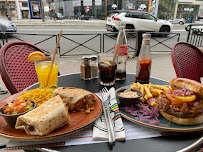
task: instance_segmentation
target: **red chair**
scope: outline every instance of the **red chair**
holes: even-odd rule
[[[38,82],[37,74],[36,73],[35,69],[34,62],[28,62],[28,58],[29,54],[35,51],[39,51],[44,53],[41,49],[33,45],[26,42],[16,41],[7,43],[3,46],[0,51],[0,70],[3,82],[5,83],[5,85],[11,94],[17,93],[23,90],[27,87],[37,82]]]
[[[200,78],[203,77],[203,52],[196,47],[188,43],[184,42],[179,42],[175,43],[172,49],[171,57],[172,61],[177,77],[186,78],[198,81],[199,82],[200,82]]]

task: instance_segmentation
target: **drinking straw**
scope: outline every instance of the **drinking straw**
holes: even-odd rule
[[[53,68],[53,63],[54,65],[55,58],[57,51],[60,40],[62,34],[62,30],[60,30],[59,38],[58,39],[54,53],[52,60],[51,66],[48,76],[46,84],[46,88],[48,85],[48,84],[51,72]]]
[[[112,67],[111,65],[112,68],[114,63],[119,50],[122,42],[124,38],[124,33],[120,41],[115,53],[114,56],[112,63]]]

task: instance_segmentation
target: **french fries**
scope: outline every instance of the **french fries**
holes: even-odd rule
[[[143,85],[138,82],[137,83],[133,83],[130,88],[133,89],[135,89],[141,91],[143,95],[143,97],[139,98],[143,101],[141,102],[147,103],[147,100],[151,98],[159,98],[164,94],[166,90],[169,90],[168,86],[154,85],[150,83],[148,84],[143,84]],[[151,106],[155,106],[156,104],[155,102],[151,102]]]

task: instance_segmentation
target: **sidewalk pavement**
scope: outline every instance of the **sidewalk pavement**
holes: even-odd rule
[[[88,20],[70,19],[56,20],[50,19],[48,18],[44,20],[44,23],[42,19],[17,19],[13,18],[12,21],[13,22],[17,25],[24,26],[48,26],[48,25],[52,26],[56,25],[63,26],[70,25],[74,25],[81,26],[79,25],[100,26],[104,26],[106,25],[106,21],[104,20],[98,20],[94,19]]]

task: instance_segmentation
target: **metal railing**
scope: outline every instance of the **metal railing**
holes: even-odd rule
[[[152,34],[150,35],[155,35],[150,38],[152,39],[150,40],[154,40],[154,43],[150,45],[150,48],[152,48],[158,45],[164,46],[170,50],[165,50],[164,52],[170,52],[172,51],[172,47],[171,43],[169,44],[164,43],[167,42],[167,41],[173,39],[173,41],[176,36],[177,40],[176,38],[175,42],[179,42],[180,37],[180,33],[163,32],[148,32],[146,32]],[[151,52],[163,52],[162,50],[151,50]],[[162,36],[161,37],[162,39],[159,38],[155,36],[156,35]]]
[[[187,40],[188,43],[192,44],[197,47],[203,47],[203,25],[201,24],[190,24],[186,27],[186,31],[188,31]]]
[[[104,53],[113,52],[114,50],[114,45],[115,45],[118,32],[113,32],[115,33],[103,33],[103,51]],[[136,52],[138,47],[137,46],[137,31],[131,30],[126,30],[126,36],[128,44],[128,52]]]
[[[97,34],[62,34],[62,35],[59,47],[59,54],[62,58],[62,56],[79,55],[92,54],[96,54],[101,53],[102,49],[101,48],[101,42],[102,36],[103,35],[95,33]]]
[[[180,37],[180,33],[162,32],[154,32],[138,31],[134,31],[134,34],[133,31],[129,30],[129,34],[127,34],[128,48],[128,52],[134,52],[134,55],[138,56],[141,48],[142,40],[142,34],[146,33],[150,33],[152,35],[151,38],[150,46],[151,52],[170,52],[172,51],[172,47],[175,42],[179,42]],[[113,47],[115,44],[117,33],[103,33],[103,52],[108,52],[112,51],[113,53]],[[164,51],[163,47],[163,45],[166,49]],[[108,46],[106,42],[108,42],[109,45]],[[174,42],[169,42],[169,40]],[[157,47],[159,48],[156,48]]]
[[[55,46],[56,45],[58,37],[57,35],[45,34],[39,34],[23,33],[12,33],[6,32],[8,33],[2,32],[0,32],[0,34],[2,41],[2,45],[4,45],[4,44],[9,42],[18,40],[19,41],[24,41],[35,45],[42,49],[44,51],[50,54],[51,52],[46,50],[50,50],[50,48],[49,47],[45,47],[48,45],[43,45],[48,41],[54,40],[53,41],[55,42]],[[30,37],[31,35],[31,38],[28,39],[28,35]]]
[[[102,48],[101,42],[102,38],[102,34],[98,33],[100,34],[62,34],[62,35],[58,48],[58,50],[60,57],[65,56],[77,55],[92,54],[97,54],[102,52],[101,46]],[[60,35],[40,34],[20,33],[10,33],[0,32],[0,34],[2,41],[2,45],[11,41],[16,41],[16,40],[20,41],[24,41],[33,44],[37,46],[43,50],[48,53],[53,53],[54,50],[56,46],[57,40],[59,36]],[[11,35],[13,36],[8,36]]]
[[[109,33],[105,33],[83,34],[62,34],[62,35],[59,46],[58,45],[58,50],[60,57],[66,56],[83,55],[96,54],[104,52],[112,52],[114,51],[114,47],[118,33],[114,33],[110,32]],[[43,50],[48,53],[53,53],[54,50],[56,46],[57,40],[59,35],[43,34],[18,33],[9,33],[0,32],[0,34],[2,41],[2,45],[3,45],[8,42],[13,41],[19,40],[20,41],[25,41],[29,43],[33,44],[37,46]],[[148,32],[148,33],[152,34],[151,41],[151,47],[156,49],[155,50],[151,49],[151,52],[167,52],[171,51],[171,50],[173,43],[167,41],[172,39],[176,42],[179,41],[180,34],[178,33],[174,33],[152,32]],[[134,53],[138,57],[142,42],[142,34],[147,32],[140,31],[130,30],[125,30],[129,33],[127,33],[128,48],[128,52]],[[161,45],[167,48],[169,50],[167,51],[160,47],[157,45]],[[167,35],[166,37],[154,36],[153,37],[154,34],[159,35]],[[7,36],[11,34],[12,34],[12,38]],[[177,40],[173,38],[177,36]],[[167,44],[166,45],[165,42],[169,42]],[[154,47],[158,46],[158,49]]]

